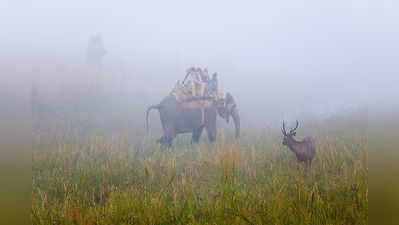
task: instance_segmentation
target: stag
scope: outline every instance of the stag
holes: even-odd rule
[[[291,151],[295,153],[297,158],[298,162],[303,162],[309,167],[314,156],[315,156],[316,150],[315,142],[313,138],[311,137],[305,137],[302,141],[298,141],[293,138],[296,136],[296,129],[297,129],[299,125],[299,123],[300,122],[296,121],[296,127],[290,130],[288,134],[287,133],[285,127],[285,123],[283,120],[282,134],[283,132],[284,138],[282,144],[288,147]]]

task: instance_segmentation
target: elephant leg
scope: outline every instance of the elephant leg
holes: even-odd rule
[[[164,142],[165,136],[161,136],[160,138],[156,140],[156,143],[162,144]]]
[[[157,140],[157,143],[161,144],[162,147],[166,147],[169,148],[172,146],[173,139],[176,137],[176,133],[173,125],[169,123],[165,123],[163,122],[162,124],[164,132],[164,134],[161,138]]]
[[[174,137],[165,136],[160,137],[157,141],[157,143],[159,143],[160,144],[162,148],[170,148],[172,146],[173,138]]]
[[[209,141],[212,143],[216,141],[217,128],[216,127],[216,120],[215,123],[208,123],[206,127],[206,131],[208,136]]]
[[[194,129],[192,133],[192,139],[191,143],[193,144],[194,143],[198,143],[200,139],[203,129],[203,127],[199,127],[201,128]]]
[[[161,136],[156,142],[163,146],[167,144],[168,140],[167,136]]]
[[[159,138],[156,142],[159,143],[164,149],[165,147],[170,148],[172,145],[173,140],[176,136],[176,134],[175,132],[171,126],[164,126],[164,135]]]
[[[172,147],[173,137],[167,137],[166,144],[167,147],[170,148]]]

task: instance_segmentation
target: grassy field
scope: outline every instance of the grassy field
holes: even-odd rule
[[[228,132],[220,132],[218,144],[212,145],[203,140],[200,145],[190,146],[188,137],[179,138],[172,149],[162,150],[155,144],[153,139],[142,139],[132,140],[121,135],[109,136],[91,136],[82,141],[59,142],[51,147],[38,146],[33,150],[32,187],[33,191],[31,215],[33,224],[368,224],[368,163],[367,142],[365,134],[361,132],[342,135],[325,135],[330,131],[318,132],[317,139],[318,151],[311,169],[307,170],[296,162],[294,154],[281,145],[281,134],[277,131],[258,131],[242,130],[243,135],[239,141],[232,140]]]

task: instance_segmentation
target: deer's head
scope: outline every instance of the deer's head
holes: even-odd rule
[[[291,129],[288,134],[286,131],[285,127],[285,123],[283,120],[283,123],[282,132],[284,136],[282,144],[286,146],[288,146],[291,140],[293,140],[293,137],[296,136],[296,129],[298,128],[299,124],[298,120],[297,122],[296,120],[296,127]]]

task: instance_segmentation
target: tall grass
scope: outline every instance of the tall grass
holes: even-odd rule
[[[33,193],[31,215],[33,224],[368,224],[368,191],[367,142],[363,135],[318,137],[318,151],[311,169],[307,170],[303,165],[297,163],[294,154],[282,146],[280,134],[274,132],[249,134],[244,136],[237,142],[229,139],[229,135],[220,135],[219,142],[213,145],[203,142],[199,145],[191,146],[179,143],[172,149],[162,150],[151,140],[140,140],[132,141],[122,137],[113,138],[95,137],[88,138],[84,143],[76,143],[58,144],[53,147],[37,147],[33,153],[32,183]]]

